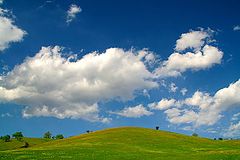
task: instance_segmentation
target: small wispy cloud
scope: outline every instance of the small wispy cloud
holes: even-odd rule
[[[55,2],[55,0],[48,0],[46,1],[42,4],[42,5],[37,8],[37,9],[41,9],[45,7],[50,4],[51,4]]]
[[[83,9],[79,8],[81,7],[74,4],[72,4],[67,12],[67,20],[66,21],[68,24],[74,20],[72,19],[75,19],[77,14],[83,11],[81,10]]]
[[[188,90],[186,88],[182,88],[180,91],[183,96],[187,93]]]
[[[240,26],[238,25],[236,26],[234,26],[233,29],[235,31],[240,31]]]
[[[169,86],[169,92],[171,92],[175,93],[176,92],[178,88],[175,83],[171,83]]]
[[[9,113],[5,113],[1,114],[1,116],[2,118],[7,117],[11,117],[13,116]]]
[[[231,121],[235,121],[239,119],[240,119],[240,112],[235,114],[234,114],[231,120]]]

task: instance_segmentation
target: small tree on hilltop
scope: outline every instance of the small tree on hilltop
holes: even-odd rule
[[[43,138],[50,139],[51,139],[51,135],[52,135],[49,131],[45,133],[44,134]]]
[[[9,142],[11,137],[9,136],[11,135],[6,135],[2,137],[2,140],[5,142]]]
[[[197,133],[193,133],[192,136],[197,137],[198,137],[198,134]]]
[[[23,137],[23,136],[22,132],[17,132],[13,134],[12,133],[12,137],[16,138],[18,141],[21,141]]]
[[[159,130],[159,126],[156,126],[156,130]]]
[[[59,134],[54,137],[57,139],[63,139],[65,137],[61,134]]]

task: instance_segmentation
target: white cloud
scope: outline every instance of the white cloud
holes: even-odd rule
[[[194,131],[194,128],[191,126],[184,126],[186,127],[182,127],[181,129],[187,131]]]
[[[176,92],[178,88],[175,83],[171,83],[169,86],[169,91],[175,93]]]
[[[183,33],[180,37],[181,38],[176,41],[176,48],[175,46],[176,51],[182,51],[189,48],[189,49],[200,50],[202,46],[206,43],[205,40],[206,38],[210,38],[211,36],[211,30],[203,31],[205,30],[201,30],[199,31],[191,31],[187,33]]]
[[[210,46],[210,42],[215,41],[211,39],[211,33],[214,31],[208,30],[202,30],[202,29],[199,31],[191,31],[188,33],[182,34],[181,38],[177,41],[176,47],[176,51],[184,51],[189,48],[193,50],[192,52],[188,51],[186,53],[182,54],[178,52],[175,52],[171,54],[168,58],[168,60],[163,61],[160,67],[156,68],[155,71],[156,76],[161,77],[174,77],[179,76],[184,72],[188,70],[196,71],[209,68],[216,64],[220,64],[223,56],[223,52],[218,49],[218,48],[211,45]]]
[[[172,108],[167,110],[163,113],[166,113],[167,114],[167,118],[170,123],[176,124],[187,123],[191,123],[197,120],[198,116],[194,111],[190,110],[181,110],[177,108]]]
[[[232,116],[232,117],[231,121],[235,121],[239,119],[240,117],[240,112],[235,114]]]
[[[154,53],[150,51],[146,48],[144,48],[140,51],[139,52],[138,57],[149,67],[154,67],[154,66],[159,59],[158,59]],[[132,50],[134,50],[133,48]]]
[[[150,95],[146,89],[143,90],[143,95],[146,97],[150,98]]]
[[[28,57],[22,64],[15,66],[15,68],[4,76],[0,76],[0,102],[9,102],[27,106],[23,112],[23,117],[40,116],[51,116],[59,118],[79,118],[91,121],[107,121],[103,117],[99,116],[100,109],[97,102],[115,99],[124,101],[134,98],[136,93],[145,89],[151,89],[159,86],[153,79],[154,75],[147,68],[142,60],[138,56],[140,51],[125,51],[119,48],[111,48],[100,54],[94,52],[87,54],[80,59],[70,59],[74,56],[67,57],[63,57],[61,48],[57,46],[55,47],[44,47],[33,57]]]
[[[13,116],[9,113],[5,113],[1,114],[1,116],[2,118],[7,117],[11,117]]]
[[[174,106],[179,106],[176,104],[176,100],[174,99],[164,99],[166,98],[163,99],[157,103],[156,102],[148,104],[148,107],[153,110],[164,110]]]
[[[80,8],[81,7],[74,4],[72,4],[67,12],[67,18],[66,22],[68,23],[73,22],[71,21],[77,17],[75,16],[83,10]]]
[[[236,26],[234,26],[233,29],[235,31],[239,31],[240,30],[240,26],[238,25]]]
[[[216,123],[222,116],[221,114],[228,109],[235,106],[240,105],[240,80],[239,80],[234,83],[230,84],[228,87],[221,89],[216,92],[214,96],[210,96],[210,94],[209,93],[205,93],[198,91],[194,93],[192,97],[170,103],[171,104],[167,105],[165,113],[167,114],[168,120],[172,123],[176,124],[185,123],[192,123],[194,127],[197,127],[203,125],[212,125]]]
[[[219,132],[215,129],[217,128],[209,128],[205,130],[207,133],[215,134]]]
[[[227,129],[223,135],[225,137],[234,137],[239,138],[240,136],[240,120],[239,122],[235,124],[231,124],[228,129]]]
[[[180,91],[183,96],[187,93],[188,90],[186,88],[182,88]]]
[[[168,60],[164,61],[160,67],[155,70],[156,75],[160,77],[174,77],[179,76],[184,72],[189,69],[195,71],[203,69],[209,68],[216,64],[220,64],[224,53],[217,48],[213,46],[207,45],[205,45],[201,51],[197,51],[196,53],[188,52],[185,54],[175,53],[171,54],[168,58]]]
[[[15,42],[19,42],[23,40],[24,35],[26,35],[26,32],[18,27],[19,26],[14,25],[14,23],[13,19],[9,18],[9,15],[8,17],[5,15],[9,14],[8,10],[3,10],[5,9],[0,8],[0,42],[0,51],[2,51],[9,47],[9,44]]]
[[[0,0],[0,6],[2,4],[4,0]]]
[[[186,105],[193,106],[199,106],[199,108],[204,110],[205,109],[206,109],[211,105],[214,103],[214,99],[207,93],[199,92],[201,91],[196,91],[191,98],[186,98],[184,102]]]
[[[149,116],[153,114],[153,113],[149,111],[141,104],[133,107],[127,107],[120,111],[116,112],[109,112],[112,114],[120,115],[120,116],[132,118],[138,118],[144,116]]]

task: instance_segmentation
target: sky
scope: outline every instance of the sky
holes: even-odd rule
[[[143,1],[127,0],[115,1],[106,0],[100,1],[78,0],[37,0],[33,1],[17,0],[0,0],[0,135],[11,134],[20,130],[25,136],[34,137],[41,137],[47,130],[54,134],[62,134],[66,136],[71,136],[86,132],[86,130],[96,130],[113,127],[128,126],[136,126],[150,128],[160,127],[160,129],[190,135],[197,132],[200,136],[212,138],[216,137],[235,138],[240,138],[240,53],[239,44],[240,40],[239,1],[233,0],[217,2],[204,0],[199,2],[187,0],[181,1],[174,0],[162,1],[153,0]]]

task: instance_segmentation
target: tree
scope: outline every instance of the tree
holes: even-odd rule
[[[12,137],[16,138],[18,141],[22,140],[23,136],[22,132],[17,132],[13,134],[12,133]]]
[[[43,138],[50,139],[51,139],[51,135],[52,135],[49,131],[45,133],[44,134]]]
[[[220,137],[219,139],[218,137],[218,140],[222,140],[224,139]]]
[[[9,142],[11,137],[9,136],[11,135],[6,135],[2,137],[2,140],[5,142]]]
[[[198,134],[197,133],[193,133],[192,136],[197,137],[198,137]]]
[[[159,126],[156,126],[156,130],[159,130]]]
[[[65,137],[61,134],[59,134],[55,136],[55,139],[63,139]]]

